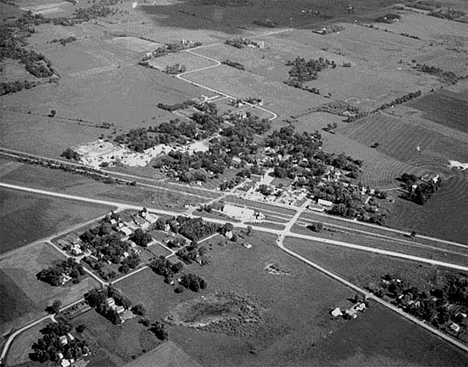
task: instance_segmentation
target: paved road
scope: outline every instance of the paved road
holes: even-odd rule
[[[263,232],[272,233],[278,235],[277,245],[285,252],[297,258],[327,275],[353,289],[364,294],[368,297],[391,309],[406,318],[414,322],[453,344],[462,349],[468,351],[467,347],[449,336],[444,334],[409,315],[394,306],[387,303],[378,298],[361,288],[353,284],[285,247],[283,242],[286,237],[293,237],[349,248],[391,256],[464,271],[468,273],[468,267],[458,265],[414,256],[400,253],[367,247],[344,242],[320,238],[308,235],[304,235],[291,232],[291,228],[306,209],[307,202],[305,202],[285,226],[285,230],[279,230],[260,227],[253,224],[249,224],[255,230]],[[0,187],[4,187],[28,192],[74,200],[112,206],[116,207],[118,211],[128,209],[141,210],[141,206],[108,201],[59,193],[4,183],[0,183]],[[33,323],[26,326],[12,334],[7,341],[0,357],[4,358],[14,338],[23,331],[51,317],[51,315],[38,320]],[[169,216],[180,215],[180,213],[165,210],[153,209],[147,208],[152,212]],[[147,268],[147,265],[114,281],[114,283],[127,278]],[[221,220],[210,218],[203,218],[207,221],[222,224],[226,223],[226,220]],[[231,223],[235,226],[245,228],[249,225],[244,223]],[[98,280],[102,285],[108,284],[99,279]],[[90,275],[97,279],[95,275],[88,271]],[[63,231],[60,233],[67,233],[70,229]],[[35,242],[37,243],[44,242],[44,240]]]

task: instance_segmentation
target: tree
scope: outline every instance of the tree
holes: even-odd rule
[[[49,114],[49,117],[55,117],[56,113],[56,110],[54,109],[52,109]]]
[[[133,313],[140,316],[144,316],[146,314],[146,310],[145,308],[142,304],[138,304],[134,306],[133,305],[132,309],[131,309]]]
[[[249,236],[252,234],[252,228],[250,225],[248,226],[247,227],[246,235]]]
[[[59,311],[62,305],[62,302],[59,300],[55,300],[51,306],[47,307],[47,311],[52,314],[57,314]]]

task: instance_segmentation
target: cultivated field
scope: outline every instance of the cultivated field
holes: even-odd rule
[[[87,203],[81,203],[65,199],[53,198],[20,191],[0,188],[0,202],[2,209],[0,217],[0,254],[4,253],[72,226],[99,216],[108,212],[113,208]]]
[[[426,119],[433,121],[440,124],[463,132],[468,133],[468,126],[467,122],[468,114],[468,102],[464,96],[453,92],[442,90],[440,90],[434,93],[424,96],[424,97],[411,102],[408,105],[423,112],[422,116]]]
[[[2,334],[13,328],[16,328],[38,318],[41,315],[45,315],[44,309],[56,299],[61,300],[63,304],[67,304],[77,300],[82,297],[87,290],[97,285],[97,282],[88,277],[84,278],[79,284],[62,287],[53,287],[44,282],[37,280],[36,275],[39,271],[57,262],[65,259],[58,251],[49,244],[42,243],[3,256],[0,260],[0,269],[3,275],[3,286],[6,292],[2,294],[5,300],[11,300],[12,302],[2,303],[2,309],[0,313],[3,317],[0,329]],[[12,307],[11,304],[16,304],[18,307]]]

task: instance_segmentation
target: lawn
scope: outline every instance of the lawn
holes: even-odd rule
[[[96,286],[97,282],[93,279],[88,277],[83,278],[79,284],[74,285],[68,284],[62,287],[53,287],[44,282],[37,280],[36,275],[39,271],[57,262],[64,260],[64,257],[54,248],[50,245],[45,243],[41,243],[36,245],[19,250],[12,253],[3,255],[0,261],[0,269],[3,274],[3,282],[6,293],[3,293],[6,300],[11,299],[13,304],[19,304],[18,308],[12,308],[10,304],[1,304],[6,309],[1,314],[5,315],[0,330],[3,333],[13,328],[16,328],[33,320],[44,314],[45,308],[58,298],[65,305],[75,301],[82,297],[85,292],[91,288]]]
[[[4,253],[34,241],[53,234],[66,228],[89,220],[110,211],[112,207],[88,203],[84,203],[58,198],[47,197],[47,196],[24,192],[16,190],[0,188],[0,207],[2,207],[2,212],[0,215],[0,254]]]

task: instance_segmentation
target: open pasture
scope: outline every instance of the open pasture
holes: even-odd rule
[[[2,110],[0,120],[0,128],[2,132],[0,135],[0,144],[2,147],[53,158],[59,158],[60,154],[68,147],[83,144],[92,141],[97,140],[102,133],[108,133],[110,131],[80,124],[76,122],[64,120],[60,118],[53,118],[45,116],[50,112],[46,101],[45,105],[37,104],[38,110],[33,114],[28,114],[27,111],[21,110],[17,112]],[[50,86],[49,85],[37,87],[33,89],[47,95],[50,91]],[[24,110],[28,108],[26,102]]]
[[[322,103],[326,100],[319,96],[290,87],[282,83],[271,81],[262,76],[233,68],[225,65],[191,74],[184,77],[189,80],[219,91],[236,98],[243,98],[250,96],[257,96],[264,100],[264,108],[279,114],[280,118],[286,118],[308,107],[313,107]],[[280,119],[273,120],[273,129],[282,125]],[[284,96],[288,96],[287,100]]]
[[[80,203],[65,199],[53,198],[21,191],[0,188],[0,205],[2,209],[0,216],[0,254],[4,253],[27,244],[33,241],[38,240],[73,225],[86,221],[110,211],[111,207],[86,203]]]
[[[414,108],[423,112],[423,118],[433,121],[440,124],[463,132],[468,133],[468,102],[464,96],[456,93],[444,90],[438,90],[438,91],[415,100],[408,103],[409,106]]]
[[[5,289],[8,291],[5,295],[6,299],[13,299],[15,304],[20,304],[19,308],[20,312],[10,306],[5,305],[6,322],[2,323],[0,330],[2,333],[12,328],[16,328],[36,318],[43,313],[45,315],[44,309],[56,299],[61,300],[63,304],[67,304],[76,301],[89,289],[96,286],[97,282],[86,276],[79,284],[73,285],[69,284],[63,287],[53,287],[48,284],[37,279],[36,274],[41,270],[65,259],[58,251],[49,244],[45,243],[41,243],[3,256],[0,260],[0,269],[4,275],[8,277],[6,284],[13,282]],[[27,306],[23,309],[21,303]]]
[[[148,61],[151,66],[162,71],[166,70],[166,66],[172,66],[176,64],[182,65],[186,67],[186,72],[190,72],[194,70],[217,65],[214,61],[208,60],[199,56],[193,54],[189,52],[179,52],[153,58]]]
[[[387,29],[392,32],[409,34],[420,38],[425,41],[436,41],[443,42],[443,47],[459,47],[466,48],[468,45],[466,38],[466,25],[462,23],[419,14],[409,11],[400,11],[394,12],[401,15],[400,21],[391,24],[381,23],[373,23],[381,29]],[[458,1],[454,8],[458,8],[464,1]]]
[[[357,320],[346,323],[340,331],[331,335],[319,346],[312,346],[307,354],[316,357],[316,366],[333,366],[338,367],[361,366],[365,367],[384,366],[388,367],[413,366],[453,367],[464,366],[466,361],[466,353],[434,336],[430,332],[425,330],[376,303],[371,302],[370,308],[360,315]],[[378,334],[374,330],[379,330]]]
[[[195,367],[201,367],[202,365],[193,357],[188,354],[180,347],[172,341],[167,341],[142,356],[136,360],[129,363],[124,367],[184,367],[188,366]]]
[[[154,334],[150,332],[147,328],[138,322],[138,317],[126,321],[120,325],[115,325],[94,310],[91,310],[73,319],[72,324],[75,327],[82,324],[86,327],[83,334],[84,339],[88,341],[92,348],[102,348],[115,366],[122,366],[131,361],[136,359],[144,353],[153,349],[160,343]]]
[[[274,244],[276,236],[256,232],[243,240],[253,245],[251,249],[244,248],[239,241],[235,243],[229,242],[222,247],[218,246],[219,238],[214,238],[203,243],[209,250],[211,264],[201,267],[197,264],[187,265],[184,271],[197,273],[207,280],[208,286],[200,295],[205,295],[220,291],[233,291],[252,300],[267,309],[264,314],[265,321],[245,327],[249,332],[242,337],[229,336],[172,326],[168,328],[170,338],[178,343],[189,353],[206,365],[212,366],[219,365],[227,366],[236,365],[284,365],[292,353],[299,352],[312,343],[320,340],[322,335],[340,327],[340,322],[333,323],[329,321],[328,310],[333,305],[345,306],[353,292],[335,283],[291,257],[282,253]],[[172,287],[163,283],[162,278],[152,274],[150,270],[146,270],[136,275],[135,279],[122,281],[119,286],[127,296],[146,305],[150,317],[161,317],[172,307],[179,303],[198,296],[188,290],[178,295],[174,293]],[[264,267],[273,263],[286,270],[288,275],[274,275],[267,272]],[[252,347],[257,351],[254,355],[247,353]],[[205,343],[200,344],[201,337]],[[241,268],[234,264],[242,264]],[[134,286],[141,283],[141,287]],[[215,346],[210,348],[205,345]]]

